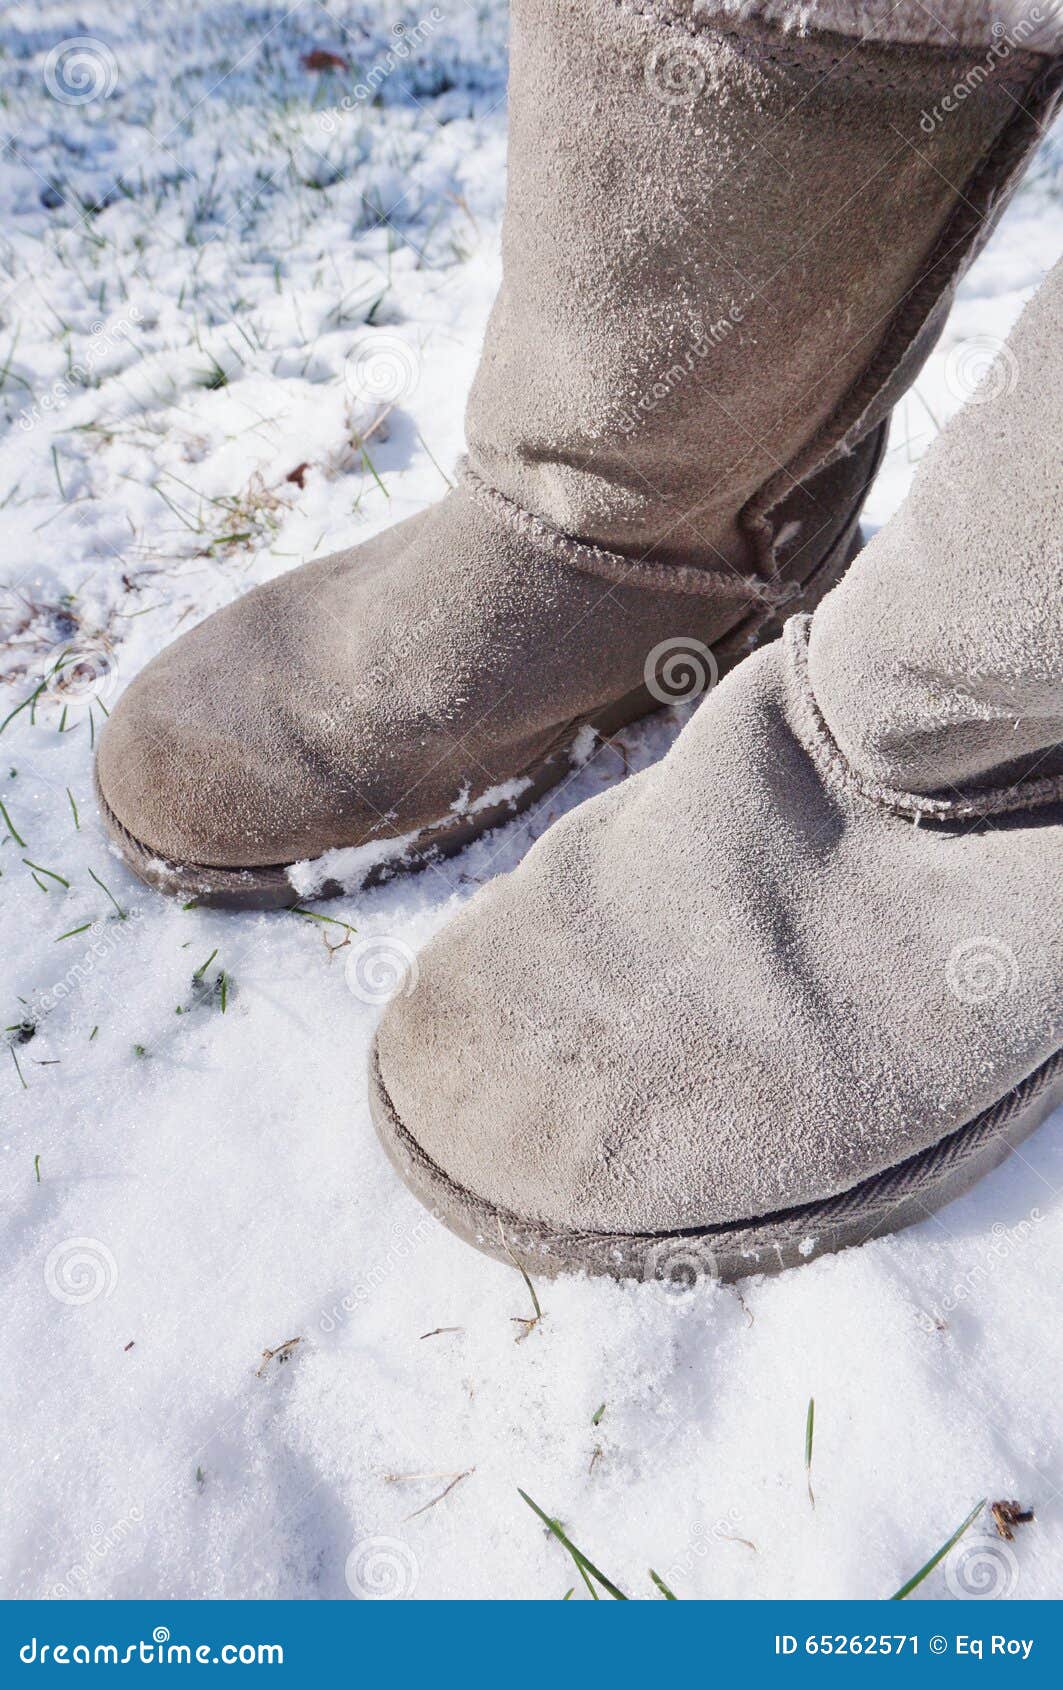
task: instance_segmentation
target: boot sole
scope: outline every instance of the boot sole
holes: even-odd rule
[[[545,1277],[576,1272],[657,1282],[674,1294],[705,1278],[727,1283],[754,1274],[775,1273],[913,1225],[963,1193],[1006,1158],[1063,1099],[1063,1049],[997,1102],[931,1147],[833,1197],[741,1221],[662,1234],[598,1233],[557,1230],[502,1210],[454,1183],[425,1153],[400,1120],[383,1083],[375,1040],[370,1061],[370,1107],[377,1133],[397,1174],[432,1214],[467,1243],[498,1260],[514,1260]]]
[[[477,839],[523,812],[556,785],[571,766],[570,750],[582,728],[590,725],[605,739],[662,708],[660,701],[641,688],[600,713],[568,725],[563,731],[563,742],[522,777],[530,783],[518,796],[477,811],[475,818],[448,818],[424,827],[403,854],[370,868],[359,885],[327,880],[307,901],[316,902],[359,892],[401,873],[416,872],[459,853]],[[247,868],[220,867],[192,862],[178,863],[160,856],[125,827],[107,803],[94,769],[95,796],[108,836],[129,868],[142,881],[166,895],[191,900],[202,906],[242,910],[293,908],[302,902],[287,873],[296,863]]]
[[[459,853],[477,839],[523,812],[554,787],[571,767],[570,749],[580,732],[589,725],[604,739],[663,709],[660,699],[641,686],[601,711],[568,724],[561,730],[561,742],[522,777],[530,782],[518,797],[479,811],[474,818],[447,817],[422,829],[416,840],[402,855],[369,869],[358,887],[337,881],[327,882],[307,900],[315,902],[365,890],[400,873],[416,872]],[[127,866],[143,882],[167,896],[195,901],[198,905],[239,910],[293,908],[302,902],[287,874],[293,863],[239,868],[169,860],[132,834],[114,813],[102,791],[94,765],[94,793],[107,834]],[[751,652],[781,631],[776,611],[768,607],[726,634],[712,649],[719,679]],[[859,524],[860,499],[851,519],[813,576],[803,584],[816,603],[840,578],[863,544]],[[877,469],[886,437],[884,430],[874,464]]]

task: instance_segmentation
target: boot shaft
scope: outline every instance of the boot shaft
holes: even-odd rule
[[[569,533],[627,555],[772,576],[781,532],[812,546],[842,499],[861,491],[870,469],[853,458],[919,368],[940,328],[958,276],[987,231],[1059,90],[1060,64],[1016,38],[987,56],[971,49],[786,32],[727,7],[672,0],[637,7],[613,0],[513,0],[509,185],[503,240],[504,278],[468,411],[471,468],[515,503]]]
[[[1048,276],[969,403],[939,438],[920,466],[906,504],[871,542],[844,582],[825,599],[812,620],[808,659],[810,682],[828,731],[857,776],[910,812],[962,817],[1063,799],[1063,474],[1059,442],[1063,431],[1063,260]]]

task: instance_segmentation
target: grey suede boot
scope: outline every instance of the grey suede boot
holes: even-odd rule
[[[571,745],[588,725],[605,735],[670,699],[669,657],[675,640],[693,641],[706,684],[769,636],[793,609],[812,608],[852,555],[859,509],[881,454],[890,408],[932,346],[957,282],[1059,97],[1060,43],[1017,28],[1004,51],[979,7],[964,12],[967,46],[919,5],[827,7],[838,33],[789,31],[754,6],[675,0],[514,0],[504,277],[468,410],[468,456],[458,487],[436,506],[355,549],[314,562],[253,591],[175,642],[128,688],[104,734],[97,763],[101,809],[111,835],[136,873],[164,890],[213,903],[271,905],[326,893],[453,849],[531,801],[569,770]]]
[[[413,987],[384,1014],[371,1088],[379,1134],[403,1177],[455,1230],[493,1254],[508,1248],[540,1272],[574,1269],[646,1276],[740,1275],[789,1265],[920,1219],[1000,1160],[1063,1096],[1063,375],[1063,262],[1030,305],[989,378],[920,466],[910,498],[814,614],[788,621],[783,638],[745,661],[707,698],[662,763],[577,809],[543,836],[517,870],[487,886],[421,955]]]

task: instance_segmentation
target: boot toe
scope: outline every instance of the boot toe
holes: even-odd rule
[[[213,616],[161,653],[127,688],[104,728],[97,754],[96,779],[105,814],[123,849],[126,835],[144,852],[171,863],[239,869],[293,860],[308,818],[285,777],[298,748],[289,745],[283,710],[263,704],[262,693],[276,669],[276,659],[257,637],[256,617],[245,615],[246,599]]]
[[[1059,908],[1058,827],[934,834],[825,783],[805,697],[794,637],[751,658],[711,694],[664,761],[558,820],[514,871],[488,884],[429,946],[377,1032],[378,1126],[402,1173],[459,1233],[498,1251],[498,1231],[565,1264],[610,1266],[610,1256],[664,1239],[748,1240],[753,1261],[785,1234],[790,1261],[829,1238],[851,1243],[886,1224],[899,1189],[926,1206],[928,1191],[946,1190],[942,1169],[994,1126],[1004,1094],[1053,1062],[1060,1042],[1044,911]],[[992,989],[963,977],[970,956],[987,958]]]
[[[560,1238],[592,1233],[606,1237],[669,1231],[712,1218],[697,1180],[676,1180],[676,1158],[664,1148],[675,1131],[669,1102],[686,1061],[697,1061],[669,1004],[662,1002],[656,1018],[647,1014],[639,975],[616,967],[615,934],[595,917],[594,885],[566,855],[568,845],[591,860],[624,796],[619,789],[582,806],[578,827],[558,824],[516,871],[490,884],[424,951],[382,1019],[376,1041],[375,1082],[385,1144],[394,1156],[396,1137],[430,1172],[444,1208],[454,1196],[450,1220],[471,1202],[490,1248],[498,1224],[514,1239],[523,1227]]]
[[[257,760],[226,719],[225,701],[220,689],[198,684],[181,685],[171,662],[151,664],[123,696],[104,729],[97,756],[96,781],[106,818],[118,836],[124,835],[146,853],[171,863],[225,867],[278,862],[285,830],[268,778],[264,779]]]

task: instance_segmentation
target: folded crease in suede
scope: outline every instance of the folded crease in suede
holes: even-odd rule
[[[955,796],[937,796],[894,789],[864,774],[849,759],[838,744],[816,700],[809,673],[808,646],[813,617],[806,615],[792,617],[784,627],[784,638],[799,705],[794,719],[795,730],[827,785],[839,791],[847,791],[890,812],[916,819],[956,821],[1023,811],[1063,802],[1063,775],[1016,780],[994,787],[956,792]]]

